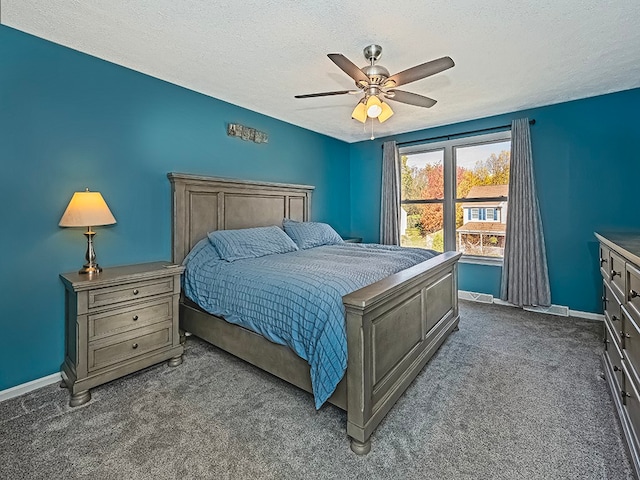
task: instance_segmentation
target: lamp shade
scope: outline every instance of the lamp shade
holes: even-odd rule
[[[116,221],[105,201],[99,192],[90,192],[88,189],[84,192],[75,192],[64,213],[59,223],[60,227],[85,227],[115,224]]]
[[[380,123],[382,123],[392,116],[394,113],[390,106],[386,103],[385,102],[381,102],[381,106],[382,110],[378,117],[377,117]]]
[[[366,106],[363,102],[359,102],[356,106],[352,113],[352,118],[357,120],[362,123],[364,123],[367,119]]]

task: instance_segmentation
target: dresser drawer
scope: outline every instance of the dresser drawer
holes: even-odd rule
[[[626,413],[630,422],[634,436],[635,443],[638,444],[638,435],[640,432],[640,395],[637,387],[630,377],[628,369],[626,364],[623,364],[624,380],[624,388],[622,395],[625,413]]]
[[[633,317],[637,324],[640,324],[640,271],[628,263],[626,267],[627,279],[626,302],[626,307],[629,314]]]
[[[129,283],[116,286],[97,289],[89,291],[88,308],[93,308],[111,305],[136,299],[169,293],[173,293],[173,277]]]
[[[160,299],[95,314],[88,315],[88,329],[89,341],[128,331],[164,321],[171,320],[173,315],[173,296],[165,296]]]
[[[621,307],[617,299],[611,290],[608,284],[604,283],[603,288],[604,307],[605,325],[613,331],[614,338],[617,343],[619,348],[622,348],[622,337],[620,332],[623,328],[622,319]]]
[[[618,347],[617,343],[616,343],[608,325],[605,325],[605,335],[606,355],[614,373],[614,378],[617,384],[617,392],[621,391],[623,384],[622,361],[622,354]]]
[[[640,329],[637,323],[626,312],[626,310],[623,306],[623,329],[624,333],[623,346],[623,353],[628,361],[629,373],[633,374],[635,382],[640,382],[640,378],[638,369],[640,366]]]
[[[625,301],[626,295],[625,276],[626,278],[626,263],[624,258],[611,251],[610,254],[610,283],[612,290],[621,304]]]
[[[599,252],[599,256],[600,270],[603,277],[606,281],[610,281],[610,249],[604,245],[600,244]]]
[[[134,331],[137,335],[131,335],[131,332],[110,337],[101,341],[90,342],[88,349],[88,371],[94,371],[139,356],[151,351],[172,345],[172,321],[160,323]]]

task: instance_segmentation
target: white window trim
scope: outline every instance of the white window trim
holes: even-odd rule
[[[455,148],[467,147],[511,140],[511,129],[500,132],[461,137],[443,141],[406,146],[400,146],[399,151],[400,155],[404,155],[431,152],[439,150],[443,151],[444,173],[444,200],[443,204],[444,236],[444,251],[456,251],[455,219],[456,185],[456,172],[453,163]],[[502,265],[502,258],[463,255],[462,261],[466,263],[473,263],[491,265]]]
[[[486,221],[495,221],[496,215],[496,209],[492,207],[487,207],[485,210],[485,215]],[[491,212],[491,218],[489,218],[489,212]]]

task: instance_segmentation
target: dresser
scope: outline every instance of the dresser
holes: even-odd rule
[[[602,297],[605,320],[604,351],[603,358],[605,377],[608,382],[637,477],[640,478],[640,234],[595,233],[600,243],[599,250],[600,271],[603,278]]]
[[[180,275],[185,268],[165,261],[108,268],[95,275],[78,274],[74,272],[60,275],[65,287],[65,360],[61,367],[64,386],[70,390],[70,406],[74,407],[85,403],[91,399],[90,389],[96,386],[166,360],[170,366],[178,366],[182,361],[183,347],[180,342],[179,329],[179,317]]]

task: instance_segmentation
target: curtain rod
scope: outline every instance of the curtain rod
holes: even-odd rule
[[[403,142],[399,142],[395,145],[400,146],[408,145],[416,143],[421,143],[429,141],[438,140],[448,140],[453,137],[469,135],[473,134],[489,132],[495,130],[506,129],[511,127],[511,123],[506,125],[504,125],[486,128],[451,134],[434,137],[419,139]],[[529,122],[530,125],[534,125],[536,123],[535,119],[531,119]]]

